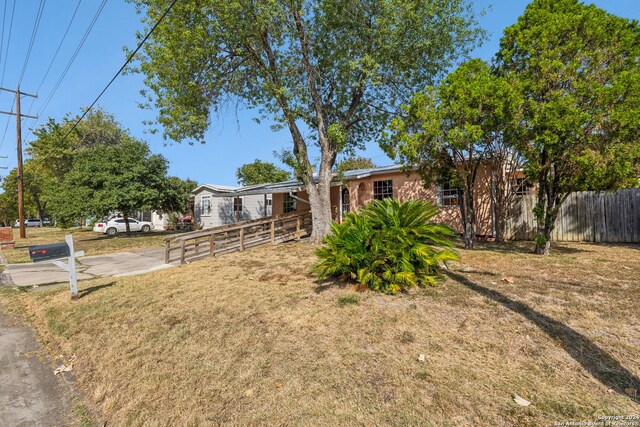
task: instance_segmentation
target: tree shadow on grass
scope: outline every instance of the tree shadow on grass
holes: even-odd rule
[[[586,337],[568,326],[546,315],[535,310],[523,303],[512,299],[499,292],[489,289],[474,282],[459,274],[450,271],[445,273],[451,278],[466,287],[488,298],[501,304],[508,309],[525,317],[537,326],[550,337],[560,342],[565,351],[595,377],[602,384],[637,403],[640,403],[640,397],[629,395],[624,389],[630,388],[640,391],[640,379],[622,365],[614,358]]]
[[[86,288],[78,290],[78,298],[82,298],[92,293],[104,288],[110,287],[116,284],[116,283],[117,282],[113,281],[108,283],[100,285],[93,286]]]
[[[499,253],[512,254],[516,253],[523,254],[534,254],[535,243],[531,241],[518,241],[496,242],[491,242],[479,241],[474,243],[474,249],[482,250]],[[588,252],[591,252],[591,250],[582,249],[566,245],[560,242],[552,242],[551,253],[554,254],[565,255]]]
[[[354,288],[357,284],[350,280],[342,280],[338,278],[329,277],[324,279],[316,279],[315,282],[314,292],[318,294],[322,293],[331,289],[335,289],[336,288],[341,289]]]

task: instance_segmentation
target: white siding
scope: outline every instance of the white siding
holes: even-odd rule
[[[265,195],[260,195],[242,196],[242,210],[239,218],[237,220],[234,211],[234,198],[226,196],[218,195],[206,189],[204,189],[194,196],[195,220],[204,228],[208,228],[223,225],[232,224],[238,221],[243,221],[257,219],[265,217]],[[211,202],[211,209],[210,213],[202,213],[202,200],[209,195]],[[271,216],[271,206],[266,206],[266,216]],[[272,195],[268,195],[269,200]]]

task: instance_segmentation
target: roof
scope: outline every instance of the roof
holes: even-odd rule
[[[239,196],[263,194],[284,193],[302,191],[306,188],[303,182],[294,180],[275,183],[261,184],[237,188],[231,187],[204,184],[200,186],[193,191],[194,194],[204,188],[207,188],[215,192],[231,196]],[[402,165],[390,165],[387,166],[346,171],[342,175],[343,180],[360,179],[376,175],[390,173],[401,172]],[[335,186],[342,185],[340,181],[334,181],[331,186]]]
[[[227,186],[210,184],[202,184],[194,189],[191,194],[195,194],[201,191],[206,189],[216,193],[231,193],[238,189],[238,187]]]

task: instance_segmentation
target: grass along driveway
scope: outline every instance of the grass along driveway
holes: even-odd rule
[[[79,301],[70,302],[66,287],[41,292],[3,295],[4,306],[20,306],[36,326],[44,340],[65,356],[77,355],[74,370],[91,403],[114,425],[217,425],[222,424],[496,426],[539,426],[561,421],[595,421],[602,415],[638,414],[640,405],[629,386],[638,387],[640,331],[637,303],[640,299],[639,246],[573,244],[560,246],[550,258],[528,254],[531,244],[486,245],[475,251],[462,251],[463,261],[454,265],[443,287],[416,290],[396,296],[354,292],[352,286],[318,284],[307,274],[314,258],[311,244],[289,243],[196,262],[173,269],[132,277],[84,282]],[[514,394],[532,402],[527,408],[514,403]]]
[[[75,250],[84,250],[86,256],[129,251],[163,246],[165,238],[169,232],[155,231],[146,233],[132,232],[130,237],[123,233],[113,236],[107,236],[103,234],[94,232],[90,229],[76,227],[68,229],[64,229],[49,227],[27,228],[27,239],[20,239],[18,229],[13,229],[17,249],[5,250],[1,252],[7,259],[9,263],[25,263],[30,261],[27,247],[33,245],[64,242],[66,235],[72,234],[74,238]]]

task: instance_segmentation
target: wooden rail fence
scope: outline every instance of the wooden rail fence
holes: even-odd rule
[[[180,262],[180,264],[202,258],[228,252],[241,251],[253,247],[265,244],[272,244],[299,239],[310,234],[312,225],[311,212],[293,213],[280,215],[202,230],[165,238],[165,263]]]
[[[624,243],[640,243],[640,188],[620,190],[615,192],[598,192],[588,191],[571,193],[560,209],[552,235],[554,241],[574,241]],[[524,196],[518,202],[514,208],[513,214],[507,225],[507,237],[518,240],[533,240],[536,230],[536,223],[533,212],[536,201],[535,196]]]

